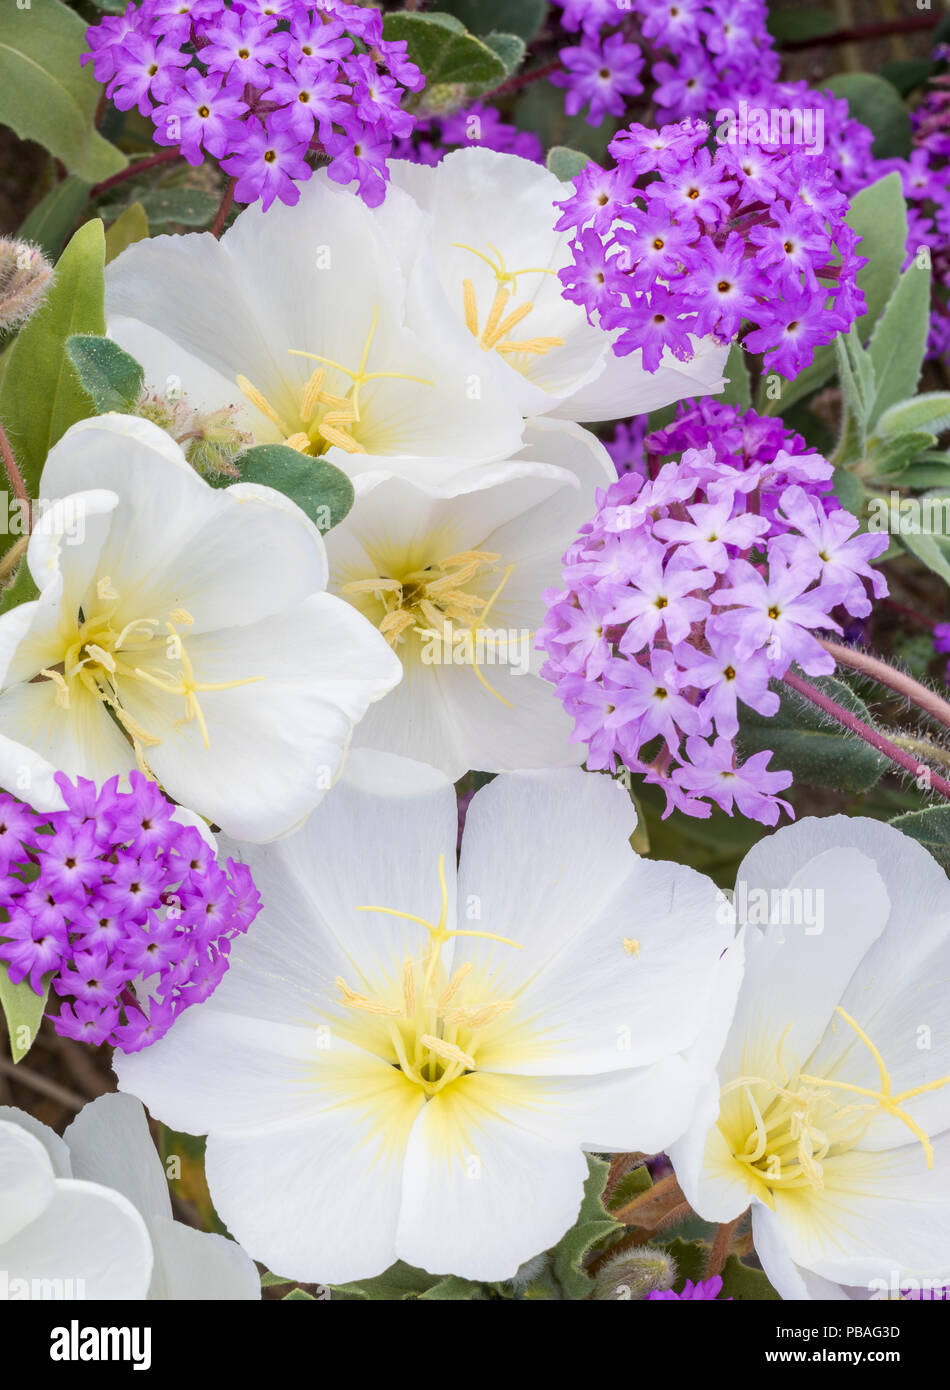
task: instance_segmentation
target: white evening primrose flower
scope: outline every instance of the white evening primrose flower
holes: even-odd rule
[[[730,1222],[751,1205],[755,1248],[773,1285],[785,1299],[843,1297],[843,1288],[871,1287],[873,1281],[935,1278],[950,1283],[950,1026],[946,980],[950,971],[950,886],[942,869],[916,841],[875,820],[840,817],[804,820],[760,840],[740,866],[736,896],[740,918],[745,912],[745,974],[728,1036],[701,1040],[704,1055],[719,1056],[717,1084],[689,1131],[670,1151],[681,1187],[696,1211],[709,1221]]]
[[[461,322],[482,349],[485,378],[492,391],[508,389],[526,416],[552,414],[580,422],[618,419],[655,410],[680,399],[722,391],[728,347],[706,339],[695,341],[695,356],[682,363],[666,352],[656,373],[644,370],[640,351],[619,359],[612,350],[613,335],[589,323],[584,309],[564,298],[557,272],[572,263],[570,233],[554,231],[561,212],[555,205],[574,191],[545,168],[518,156],[470,147],[449,154],[435,167],[395,161],[389,165],[394,186],[406,190],[429,216],[428,239],[410,277],[410,324],[440,322],[448,342]],[[439,292],[434,295],[429,263],[434,264]]]
[[[571,723],[551,685],[537,674],[543,658],[535,649],[535,633],[544,618],[543,591],[561,583],[561,558],[595,505],[595,490],[616,475],[606,450],[589,431],[571,423],[541,419],[528,425],[525,448],[509,462],[473,467],[453,461],[399,460],[396,472],[382,470],[376,461],[357,462],[351,471],[358,498],[348,517],[327,536],[331,590],[351,603],[380,630],[402,663],[404,678],[394,693],[371,710],[354,736],[354,744],[428,761],[454,780],[470,769],[500,771],[580,763],[585,750],[571,739]]]
[[[206,1169],[215,1209],[247,1251],[277,1273],[300,1280],[338,1283],[375,1275],[400,1258],[431,1271],[491,1281],[511,1277],[525,1261],[554,1244],[579,1214],[588,1151],[659,1151],[687,1127],[700,1089],[709,1085],[711,1060],[685,1058],[720,990],[722,956],[733,930],[717,919],[715,886],[688,868],[640,859],[629,846],[635,815],[629,797],[614,780],[572,768],[501,775],[471,802],[456,872],[457,809],[452,787],[435,769],[394,756],[355,751],[336,790],[296,835],[270,847],[244,850],[264,899],[263,913],[233,949],[228,975],[210,1000],[187,1011],[163,1040],[137,1054],[115,1059],[120,1088],[141,1097],[155,1114],[180,1131],[208,1134]]]
[[[104,781],[135,766],[156,778],[175,801],[247,840],[267,840],[293,829],[321,798],[339,771],[354,725],[401,678],[400,664],[378,632],[349,605],[325,592],[328,571],[324,540],[302,511],[279,493],[253,484],[214,490],[189,467],[180,449],[158,427],[131,417],[109,415],[76,424],[51,451],[41,479],[40,496],[57,500],[31,535],[26,559],[40,596],[0,617],[0,786],[26,794],[37,810],[60,806],[52,779],[56,770]]]
[[[144,365],[147,388],[173,400],[184,392],[189,404],[203,411],[235,407],[234,423],[260,443],[285,443],[307,455],[326,455],[344,469],[350,456],[446,455],[485,460],[504,456],[519,447],[523,421],[506,393],[482,381],[482,353],[465,333],[442,334],[436,321],[414,313],[414,327],[407,326],[407,286],[400,259],[401,249],[421,243],[425,220],[406,195],[395,189],[378,218],[356,196],[334,186],[320,170],[303,189],[296,207],[248,208],[218,241],[209,232],[157,237],[132,245],[107,268],[106,303],[109,333]]]
[[[119,1192],[137,1209],[145,1223],[154,1253],[154,1263],[147,1298],[158,1300],[259,1300],[260,1280],[254,1263],[238,1244],[217,1234],[199,1231],[174,1219],[165,1171],[150,1135],[144,1109],[134,1096],[107,1094],[86,1105],[63,1134],[74,1176]]]
[[[68,1150],[56,1133],[21,1110],[4,1106],[0,1108],[0,1301],[34,1299],[72,1300],[77,1299],[136,1300],[146,1297],[153,1269],[153,1253],[145,1223],[133,1204],[121,1193],[97,1183],[73,1178]]]

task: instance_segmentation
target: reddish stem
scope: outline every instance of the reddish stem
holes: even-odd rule
[[[211,230],[216,239],[220,239],[226,219],[233,203],[237,179],[232,177],[228,183]]]
[[[33,521],[32,509],[29,494],[16,462],[14,454],[7,435],[1,421],[0,424],[0,457],[3,463],[4,469],[14,494],[25,506],[30,530],[32,531]]]
[[[918,778],[925,768],[929,786],[950,801],[950,783],[935,773],[925,764],[921,763],[808,682],[790,672],[783,677],[784,683],[846,728],[910,774]]]
[[[159,165],[181,158],[180,150],[175,148],[165,150],[136,164],[128,166],[104,181],[93,186],[89,193],[90,199],[97,198],[104,192],[122,182]]]
[[[920,682],[866,652],[828,640],[822,640],[822,644],[838,663],[872,679],[917,705],[937,721],[950,729],[950,704]]]
[[[523,72],[507,80],[490,93],[493,97],[507,94],[521,89],[547,77],[562,69],[562,64],[559,58],[540,67]]]
[[[782,51],[791,52],[827,46],[866,41],[935,28],[941,16],[934,14],[923,16],[912,16],[902,19],[842,29],[832,33],[806,39],[783,41],[776,46]]]

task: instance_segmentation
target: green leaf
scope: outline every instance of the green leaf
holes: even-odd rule
[[[6,1020],[13,1063],[17,1063],[29,1052],[41,1024],[53,971],[43,977],[44,991],[42,995],[36,995],[26,978],[15,986],[10,982],[7,963],[0,959],[0,1004]]]
[[[110,338],[91,335],[74,335],[67,340],[66,350],[83,388],[92,399],[99,414],[109,412],[132,413],[142,393],[145,373],[139,363]]]
[[[934,390],[889,406],[876,421],[876,433],[883,438],[902,435],[909,432],[920,431],[939,434],[950,427],[950,392]]]
[[[677,1269],[677,1277],[674,1283],[674,1289],[680,1293],[686,1281],[690,1280],[695,1283],[703,1279],[711,1247],[704,1241],[686,1241],[678,1237],[664,1247],[673,1258]]]
[[[76,221],[87,202],[91,185],[77,176],[71,175],[57,183],[54,187],[28,215],[17,232],[19,238],[39,245],[50,258],[55,260],[62,250]]]
[[[734,342],[731,347],[724,372],[727,383],[725,390],[715,398],[723,403],[740,405],[744,409],[751,407],[751,382],[744,351],[740,343]]]
[[[220,198],[201,189],[200,188],[153,188],[143,191],[138,198],[138,202],[146,216],[148,225],[154,227],[175,224],[187,226],[205,226],[212,221],[219,207]]]
[[[837,467],[834,471],[832,482],[832,491],[845,509],[856,515],[861,515],[865,498],[865,489],[863,484],[856,474],[846,468]]]
[[[43,304],[21,330],[14,341],[0,387],[0,414],[31,497],[37,497],[40,474],[50,449],[72,424],[95,413],[91,400],[83,390],[66,353],[66,339],[75,334],[104,334],[104,234],[101,220],[95,219],[83,225],[75,234],[57,264],[55,283]],[[0,554],[4,548],[4,537],[0,536]]]
[[[572,182],[590,161],[590,156],[586,153],[562,146],[554,146],[548,153],[546,162],[548,170],[554,174],[561,182]]]
[[[858,251],[869,262],[858,272],[857,282],[866,299],[867,311],[856,323],[857,336],[863,342],[886,305],[896,284],[904,260],[907,237],[907,213],[899,174],[895,171],[857,194],[852,201],[845,222],[862,238]],[[765,380],[760,391],[758,409],[768,415],[785,414],[789,406],[823,386],[834,373],[836,364],[835,349],[831,343],[817,348],[812,364],[782,388],[781,399],[775,400],[765,397]]]
[[[722,1270],[723,1287],[719,1297],[724,1300],[731,1298],[737,1301],[767,1301],[780,1300],[780,1296],[770,1283],[763,1271],[744,1264],[736,1255],[730,1255]]]
[[[105,231],[106,264],[110,263],[130,245],[149,236],[149,225],[147,213],[140,201],[129,205]]]
[[[593,1286],[593,1280],[584,1268],[584,1262],[595,1246],[611,1236],[623,1234],[623,1227],[609,1216],[604,1206],[602,1197],[610,1166],[603,1160],[587,1155],[589,1172],[584,1191],[584,1196],[576,1222],[551,1251],[551,1267],[553,1275],[565,1299],[576,1300],[587,1298]]]
[[[902,527],[897,534],[902,545],[934,573],[950,586],[950,538],[938,535],[905,531]]]
[[[822,83],[823,88],[830,91],[837,97],[846,99],[850,115],[873,132],[875,138],[872,148],[873,157],[879,159],[910,156],[912,132],[908,110],[892,85],[880,76],[864,72],[845,72],[834,76]]]
[[[535,36],[544,24],[548,8],[547,0],[443,0],[442,10],[458,19],[473,34],[482,36],[495,32],[504,32],[516,35],[526,43]]]
[[[418,1296],[421,1301],[482,1301],[485,1296],[483,1285],[455,1276],[447,1276]]]
[[[0,123],[10,126],[21,139],[37,141],[66,166],[67,170],[92,183],[106,179],[126,166],[126,157],[98,133],[93,122],[102,92],[90,65],[81,66],[79,57],[87,51],[84,20],[58,0],[31,0],[29,8],[21,9],[8,1],[0,10]]]
[[[308,457],[284,445],[261,445],[248,450],[236,461],[242,481],[273,488],[295,501],[323,534],[342,521],[352,507],[355,495],[352,483],[342,471],[321,458]],[[230,486],[234,480],[225,476],[210,480],[214,486]]]
[[[308,1293],[304,1290],[299,1288],[295,1288],[285,1295],[281,1301],[316,1301],[313,1295]]]
[[[906,97],[917,88],[925,85],[933,69],[932,63],[925,59],[900,59],[885,63],[878,74],[893,86],[901,97]]]
[[[935,436],[922,431],[897,434],[884,440],[873,436],[868,442],[867,459],[873,470],[875,476],[895,476],[936,442]],[[905,485],[905,480],[901,479],[901,486]]]
[[[890,824],[907,835],[920,842],[945,869],[950,870],[950,806],[934,806],[923,810],[906,813],[891,819]]]
[[[384,22],[384,36],[387,41],[405,41],[408,45],[409,58],[421,68],[429,85],[452,83],[490,85],[500,84],[506,77],[505,66],[498,54],[479,39],[470,34],[454,15],[439,13],[396,12],[386,15]]]
[[[263,1288],[296,1283],[296,1280],[275,1275],[269,1271],[265,1271],[261,1277],[261,1287]]]
[[[644,1161],[631,1169],[616,1185],[606,1206],[612,1213],[619,1210],[636,1197],[651,1188],[653,1184],[649,1169]]]
[[[868,429],[873,429],[881,415],[891,406],[913,396],[920,376],[927,342],[930,314],[930,268],[921,268],[914,262],[902,274],[871,336],[868,351],[874,368],[875,390],[867,421]]]
[[[864,351],[853,325],[847,335],[839,333],[833,344],[838,365],[838,376],[851,418],[856,426],[856,446],[858,455],[863,452],[871,409],[876,390],[875,368],[870,353]]]
[[[950,456],[939,451],[934,451],[929,453],[925,453],[919,461],[902,471],[900,482],[902,487],[917,488],[935,488],[950,489]]]
[[[506,76],[514,73],[521,63],[525,55],[526,47],[524,40],[514,34],[502,32],[492,32],[484,36],[484,43],[496,53],[505,66]]]
[[[789,769],[797,780],[816,786],[828,786],[848,792],[863,792],[872,787],[890,765],[889,760],[858,737],[846,734],[841,726],[795,692],[777,682],[781,709],[772,717],[763,716],[744,707],[736,746],[743,759],[768,748],[775,754],[769,764],[770,770]],[[830,677],[809,678],[819,690],[863,721],[871,723],[870,713],[862,700],[843,681]]]
[[[442,1282],[442,1278],[399,1261],[379,1276],[341,1285],[329,1285],[333,1295],[365,1301],[404,1301],[418,1298],[427,1291]]]

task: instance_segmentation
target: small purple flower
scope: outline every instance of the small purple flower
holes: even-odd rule
[[[152,782],[133,771],[130,792],[119,792],[115,777],[97,792],[93,783],[81,779],[74,785],[61,773],[56,778],[66,809],[42,815],[0,792],[0,826],[11,839],[0,844],[3,859],[0,898],[7,917],[0,926],[0,955],[14,984],[26,979],[39,995],[46,980],[61,1002],[52,1024],[62,1036],[135,1050],[162,1036],[182,1010],[209,997],[227,969],[231,939],[247,930],[260,909],[260,898],[247,867],[229,860],[226,873],[198,831],[173,819],[175,809]]]
[[[222,161],[222,168],[236,180],[235,199],[249,204],[260,199],[265,212],[278,197],[285,204],[294,205],[300,200],[296,180],[305,181],[312,175],[312,170],[301,155],[299,141],[291,129],[279,125],[277,116],[270,116],[265,127],[257,120],[245,127],[242,138],[242,150]]]
[[[721,1294],[723,1282],[721,1276],[714,1276],[705,1280],[699,1280],[695,1284],[690,1280],[686,1280],[682,1290],[679,1294],[669,1290],[662,1291],[652,1290],[647,1296],[646,1301],[710,1301],[719,1299]],[[734,1301],[730,1298],[722,1301]]]

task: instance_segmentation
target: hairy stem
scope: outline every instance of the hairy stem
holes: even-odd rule
[[[29,495],[23,479],[18,467],[7,435],[0,421],[0,454],[5,472],[13,492],[17,499],[25,504],[30,530],[32,530],[33,518]]]
[[[950,728],[950,704],[920,682],[866,652],[829,640],[821,640],[822,644],[838,663],[872,679],[915,704],[944,726]]]
[[[729,1255],[733,1240],[742,1219],[742,1215],[731,1222],[719,1224],[707,1261],[704,1274],[707,1279],[720,1274]]]
[[[846,729],[860,738],[904,770],[917,778],[925,768],[919,761],[808,682],[790,672],[781,679],[792,689],[834,719]],[[929,787],[937,791],[950,801],[950,783],[926,767]]]

